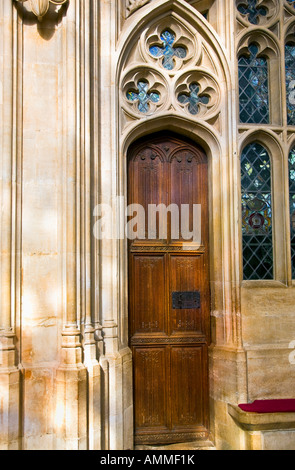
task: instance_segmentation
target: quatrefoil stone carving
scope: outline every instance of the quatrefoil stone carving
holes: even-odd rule
[[[147,67],[141,67],[129,71],[123,80],[122,87],[122,101],[125,111],[129,114],[135,115],[138,117],[148,116],[156,112],[164,106],[168,97],[167,94],[168,85],[163,76],[158,72]]]
[[[196,83],[192,82],[189,86],[189,92],[185,93],[180,93],[178,96],[178,101],[183,105],[188,105],[187,107],[190,114],[195,115],[197,115],[199,112],[201,104],[207,105],[209,102],[209,96],[204,95],[200,97],[200,86]]]
[[[220,100],[220,90],[217,81],[211,75],[204,71],[200,70],[196,70],[183,74],[177,81],[175,89],[175,97],[177,101],[177,105],[181,107],[184,112],[188,113],[191,117],[202,118],[206,119],[213,116],[218,112]]]

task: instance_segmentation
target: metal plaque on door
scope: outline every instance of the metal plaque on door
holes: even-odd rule
[[[172,292],[172,308],[175,309],[196,309],[200,308],[201,304],[200,303],[200,291],[191,291],[187,292],[183,291],[185,292]]]

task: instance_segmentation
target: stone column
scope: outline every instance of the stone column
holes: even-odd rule
[[[80,270],[81,290],[81,323],[83,335],[84,364],[87,370],[88,402],[88,449],[101,449],[102,443],[101,418],[101,367],[98,360],[102,349],[101,327],[99,320],[99,305],[95,294],[99,281],[96,271],[97,263],[95,253],[95,242],[93,235],[93,221],[92,214],[95,203],[97,186],[92,184],[96,179],[97,155],[97,150],[95,146],[95,124],[97,119],[95,110],[99,103],[92,103],[97,95],[97,75],[96,62],[93,55],[93,49],[96,43],[98,1],[80,0],[80,97],[79,108],[81,133],[80,138],[80,204],[81,262]]]
[[[99,256],[100,264],[100,306],[102,326],[102,333],[104,341],[104,355],[100,358],[104,373],[104,393],[105,407],[108,411],[105,415],[104,428],[105,432],[104,436],[106,448],[114,450],[133,447],[132,402],[131,355],[128,345],[120,341],[120,333],[122,328],[126,334],[127,325],[123,321],[122,286],[121,277],[123,273],[122,265],[123,264],[120,241],[115,239],[110,240],[104,239],[99,242],[100,252]],[[120,223],[120,208],[116,206],[115,202],[120,195],[122,182],[120,179],[122,175],[118,176],[119,168],[118,128],[118,107],[117,58],[116,44],[118,37],[118,6],[116,1],[112,0],[100,3],[99,16],[99,42],[97,52],[99,59],[99,85],[100,113],[99,120],[100,142],[100,203],[110,205],[114,210],[113,228],[115,233]]]
[[[0,219],[1,230],[0,291],[1,304],[0,317],[0,387],[1,391],[0,408],[0,449],[7,450],[18,449],[20,444],[20,376],[16,346],[16,316],[19,311],[20,276],[19,263],[19,239],[17,231],[18,227],[20,195],[19,188],[19,167],[20,159],[18,133],[21,114],[16,111],[21,109],[21,93],[18,94],[19,79],[21,79],[21,68],[18,60],[21,54],[21,42],[22,28],[18,21],[11,2],[3,1],[0,6],[0,123],[0,156],[1,160]]]
[[[62,234],[63,284],[63,323],[60,365],[57,370],[57,399],[56,420],[57,448],[68,450],[87,450],[87,370],[83,361],[81,321],[80,248],[80,172],[80,137],[79,120],[80,76],[79,66],[80,54],[79,40],[80,18],[80,0],[71,0],[67,13],[63,20],[62,62],[63,66],[62,92],[63,106],[63,149],[62,162],[63,174],[62,178],[63,196],[62,220],[63,226]]]

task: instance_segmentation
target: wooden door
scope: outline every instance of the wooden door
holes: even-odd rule
[[[208,408],[208,364],[207,353],[210,331],[210,309],[208,243],[208,168],[206,156],[202,150],[195,145],[167,134],[147,139],[131,146],[128,157],[128,204],[140,204],[145,210],[145,230],[135,240],[129,240],[129,340],[133,355],[135,444],[164,444],[208,438],[209,417]],[[171,216],[168,211],[166,238],[160,233],[159,216],[155,232],[149,230],[151,222],[148,216],[148,206],[152,204],[177,205],[180,211],[182,204],[190,204],[190,227],[192,231],[193,204],[201,205],[201,223],[202,243],[200,247],[184,247],[181,226],[181,215],[179,219],[179,239],[172,238]],[[140,232],[135,224],[134,231]]]

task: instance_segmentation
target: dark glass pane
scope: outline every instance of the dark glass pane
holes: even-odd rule
[[[242,153],[241,162],[242,209],[243,262],[244,280],[269,279],[273,279],[273,254],[272,231],[272,208],[271,185],[271,175],[270,158],[265,148],[256,142],[247,146]]]
[[[243,123],[257,123],[255,124],[269,123],[269,98],[268,75],[268,66],[267,59],[257,57],[258,51],[258,47],[253,43],[249,48],[249,56],[241,56],[239,59],[239,87],[240,109],[240,121]]]
[[[289,187],[290,209],[291,233],[291,247],[292,269],[292,278],[295,279],[295,146],[291,151],[289,157]]]
[[[285,47],[285,65],[286,77],[287,99],[287,119],[288,125],[295,125],[295,45],[287,44]]]

